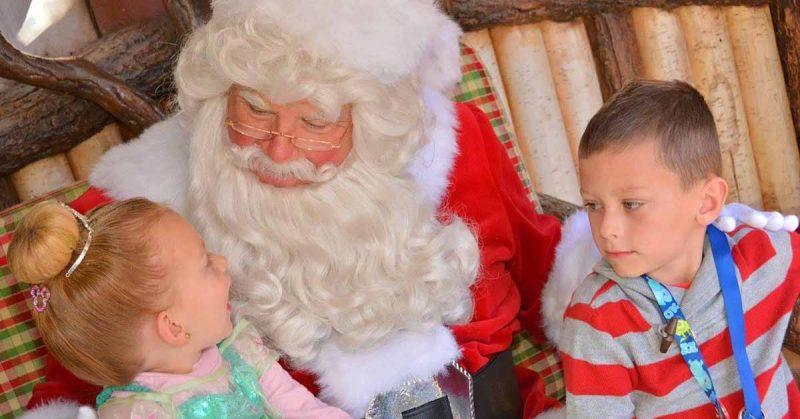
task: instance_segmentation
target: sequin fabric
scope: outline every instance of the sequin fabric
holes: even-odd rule
[[[97,398],[97,407],[99,411],[108,402],[109,407],[114,404],[128,404],[130,413],[135,416],[148,417],[163,417],[187,419],[274,419],[283,417],[269,405],[263,394],[259,380],[265,365],[275,360],[273,356],[257,356],[260,343],[253,328],[242,321],[235,329],[230,338],[218,345],[222,358],[227,362],[210,377],[203,377],[164,391],[155,391],[135,383],[124,386],[105,388]],[[111,397],[117,392],[133,393],[129,396]],[[190,394],[188,398],[180,395]]]
[[[402,412],[418,407],[447,395],[454,419],[474,419],[472,406],[471,387],[471,378],[467,372],[455,365],[451,365],[442,373],[432,378],[411,380],[395,387],[391,391],[380,394],[373,399],[369,405],[365,414],[365,419],[391,419],[402,418]]]

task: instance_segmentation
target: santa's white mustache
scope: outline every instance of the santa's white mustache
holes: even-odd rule
[[[317,168],[310,160],[304,158],[283,163],[276,163],[268,156],[255,144],[242,147],[234,144],[229,148],[230,156],[235,166],[259,174],[281,179],[287,179],[294,178],[306,182],[312,183],[325,182],[333,178],[338,173],[338,168],[332,163],[326,163]]]

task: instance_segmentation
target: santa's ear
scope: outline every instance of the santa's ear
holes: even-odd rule
[[[702,200],[700,208],[696,216],[697,222],[705,226],[709,225],[717,219],[722,211],[726,201],[728,192],[728,187],[726,181],[720,177],[714,176],[704,181],[701,187]]]
[[[182,346],[188,342],[190,335],[181,324],[173,320],[167,311],[162,311],[157,315],[156,324],[157,333],[160,339],[169,345],[178,346]]]

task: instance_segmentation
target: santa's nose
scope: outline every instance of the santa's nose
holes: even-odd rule
[[[299,151],[287,137],[277,135],[267,142],[263,142],[260,144],[262,151],[276,163],[283,163],[294,160],[300,157],[299,155]]]

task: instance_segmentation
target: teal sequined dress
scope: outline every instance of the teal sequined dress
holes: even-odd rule
[[[177,385],[158,390],[153,390],[134,382],[125,386],[105,388],[97,398],[98,413],[104,418],[124,417],[202,419],[260,419],[264,418],[273,419],[281,418],[280,414],[271,407],[264,396],[259,380],[263,374],[277,359],[277,353],[264,347],[255,329],[245,321],[241,321],[236,326],[231,336],[218,345],[219,350],[224,362],[213,372],[204,376],[195,378]]]

